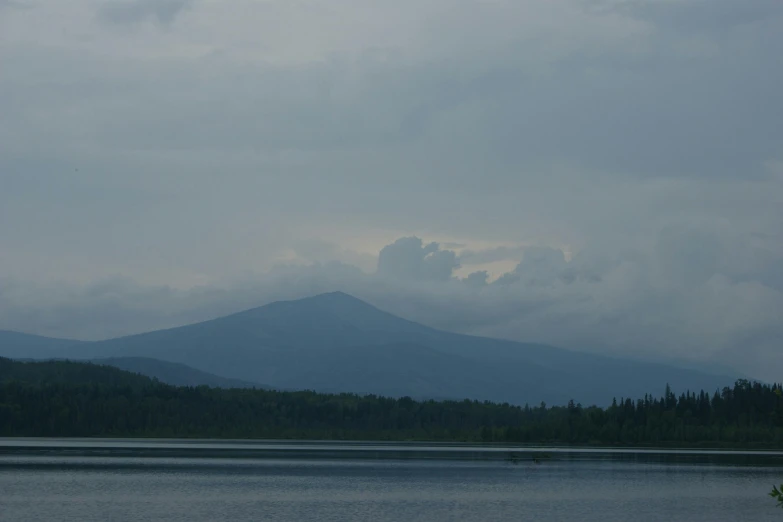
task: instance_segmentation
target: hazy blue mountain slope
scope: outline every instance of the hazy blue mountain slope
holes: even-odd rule
[[[711,392],[732,384],[736,376],[719,375],[703,371],[683,368],[674,365],[621,359],[567,350],[546,345],[516,342],[445,333],[434,341],[443,352],[489,362],[520,364],[534,364],[560,373],[559,388],[567,388],[575,400],[586,402],[605,401],[607,397],[642,397],[645,393],[662,394],[667,382],[677,391],[697,391],[703,389]],[[562,379],[569,375],[567,381],[576,384],[576,388],[570,386]]]
[[[75,340],[53,338],[22,333],[4,330],[0,330],[0,356],[10,358],[54,358],[59,357],[66,353],[66,349],[87,343]]]
[[[157,379],[165,383],[177,386],[194,386],[203,385],[226,388],[233,387],[267,387],[254,382],[222,377],[178,363],[143,357],[85,358],[81,356],[81,352],[89,352],[90,342],[52,338],[9,331],[0,331],[0,357],[19,360],[32,360],[49,359],[53,360],[74,359],[87,359],[96,364],[111,366]]]
[[[476,361],[443,353],[425,346],[407,343],[343,347],[312,353],[297,350],[293,356],[284,352],[266,352],[267,368],[275,370],[264,374],[265,381],[281,387],[295,383],[298,388],[335,392],[369,393],[392,396],[408,395],[416,398],[465,399],[507,401],[514,397],[546,395],[548,400],[565,403],[572,395],[568,394],[569,384],[558,390],[550,385],[560,377],[559,372],[534,365],[513,365]]]
[[[338,292],[295,301],[280,302],[193,325],[69,347],[65,351],[73,358],[139,357],[166,360],[230,378],[288,389],[308,389],[427,397],[470,398],[536,404],[542,401],[552,404],[563,403],[572,398],[585,404],[607,405],[615,397],[640,397],[647,393],[661,394],[667,382],[677,391],[705,389],[711,391],[732,383],[732,378],[665,365],[614,359],[545,346],[469,336],[440,331],[391,315],[355,298]]]
[[[91,359],[92,364],[110,366],[156,379],[164,383],[176,386],[199,386],[203,385],[222,388],[269,388],[252,382],[222,377],[192,368],[183,364],[142,357],[117,357],[119,358]]]

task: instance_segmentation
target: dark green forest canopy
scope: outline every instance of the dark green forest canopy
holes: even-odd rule
[[[140,374],[121,370],[112,366],[95,364],[88,362],[56,361],[24,362],[0,357],[0,385],[5,385],[9,383],[22,383],[27,386],[43,387],[48,385],[57,384],[79,385],[86,384],[125,387],[130,387],[135,389],[148,388],[157,384],[154,380]]]
[[[636,445],[689,445],[783,447],[783,399],[780,384],[769,385],[740,380],[732,387],[712,392],[684,393],[678,396],[666,387],[663,396],[616,400],[609,408],[585,407],[572,401],[566,406],[520,406],[474,401],[417,401],[407,398],[261,390],[169,386],[140,375],[101,365],[71,362],[45,362],[23,363],[0,358],[0,436],[167,437],[269,438],[457,441],[557,444]]]

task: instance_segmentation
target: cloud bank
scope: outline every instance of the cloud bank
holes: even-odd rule
[[[234,0],[230,6],[214,0],[4,0],[0,10],[0,327],[53,335],[98,338],[195,321],[281,299],[341,289],[396,313],[442,328],[639,357],[669,357],[718,362],[759,377],[779,379],[783,232],[783,76],[778,49],[783,48],[783,4],[777,0],[568,0],[549,2],[458,0],[306,0]]]
[[[153,19],[163,26],[172,24],[178,15],[191,4],[191,0],[114,0],[106,2],[98,8],[98,14],[101,20],[113,24],[135,24]]]
[[[466,333],[544,343],[619,356],[719,364],[762,378],[775,379],[774,363],[780,359],[780,343],[783,338],[783,278],[779,269],[783,258],[778,254],[752,245],[736,243],[710,229],[668,228],[645,248],[622,251],[585,250],[566,263],[562,251],[548,247],[520,247],[523,258],[514,269],[489,283],[482,270],[459,279],[452,274],[459,262],[459,254],[415,237],[401,238],[381,250],[376,271],[369,273],[338,260],[306,265],[281,265],[267,273],[221,286],[211,285],[184,290],[140,285],[129,279],[112,278],[83,287],[64,286],[37,287],[5,279],[0,288],[0,327],[66,337],[103,338],[204,320],[281,299],[293,299],[335,290],[347,291],[393,313],[443,329]]]

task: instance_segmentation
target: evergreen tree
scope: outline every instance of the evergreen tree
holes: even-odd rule
[[[572,400],[565,407],[542,404],[535,408],[475,401],[418,401],[407,397],[398,399],[368,395],[193,387],[174,387],[119,369],[85,363],[61,362],[22,363],[0,358],[0,436],[88,436],[274,438],[418,440],[592,445],[670,445],[783,448],[783,395],[780,384],[769,385],[742,380],[719,391],[684,392],[677,397],[667,385],[661,398],[648,395],[641,399],[622,398],[605,408],[580,404]]]

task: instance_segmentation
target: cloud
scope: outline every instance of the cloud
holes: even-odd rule
[[[357,252],[353,250],[341,248],[338,244],[320,239],[314,239],[310,239],[298,240],[293,243],[292,249],[299,260],[308,263],[315,263],[325,259],[344,263],[355,266],[366,272],[371,272],[375,271],[378,261],[375,255]]]
[[[0,323],[7,328],[93,338],[198,320],[277,299],[342,288],[397,313],[444,328],[616,353],[722,360],[761,375],[777,363],[783,238],[782,99],[778,49],[783,46],[783,3],[776,0],[613,0],[541,2],[425,0],[339,1],[235,0],[229,10],[221,2],[40,0],[30,9],[3,9],[0,19],[0,93]]]
[[[488,285],[488,279],[489,275],[487,271],[478,271],[470,273],[467,277],[466,276],[463,280],[464,283],[475,287],[482,287]]]
[[[460,253],[459,258],[461,264],[466,265],[471,265],[489,263],[500,261],[513,260],[519,261],[524,255],[525,248],[521,246],[513,247],[502,246],[494,248],[476,251],[467,250]]]
[[[635,248],[585,249],[567,263],[561,250],[544,247],[525,248],[525,258],[515,269],[489,285],[486,272],[475,272],[461,280],[453,276],[455,254],[415,237],[401,238],[382,249],[376,273],[367,273],[354,266],[339,262],[281,265],[272,270],[223,285],[205,285],[183,290],[162,286],[140,285],[127,278],[110,278],[87,285],[36,285],[8,279],[0,281],[0,327],[51,335],[95,339],[204,320],[281,299],[293,299],[336,290],[346,291],[398,315],[443,329],[555,345],[618,356],[687,361],[703,364],[720,364],[760,378],[775,379],[773,362],[780,360],[779,343],[783,338],[783,285],[778,272],[783,255],[749,244],[742,238],[724,234],[717,228],[691,227],[662,229],[653,242]],[[440,255],[449,262],[427,260]]]
[[[614,8],[640,18],[654,22],[656,26],[665,27],[671,30],[689,32],[697,31],[706,32],[724,31],[761,22],[769,18],[780,14],[780,4],[775,0],[757,0],[753,2],[734,2],[730,0],[679,0],[667,2],[646,1],[638,2],[618,2]]]
[[[399,239],[392,244],[385,247],[380,251],[378,261],[378,274],[387,278],[417,281],[448,281],[452,276],[454,270],[460,266],[455,252],[448,250],[441,250],[437,242],[433,242],[423,246],[422,239],[415,237],[408,237]]]
[[[466,245],[462,243],[456,242],[443,242],[440,246],[445,249],[449,249],[451,250],[458,249],[462,249],[466,247]]]
[[[521,282],[528,285],[544,285],[549,284],[561,278],[567,267],[564,253],[558,249],[547,247],[527,247],[522,249],[524,259],[516,267],[513,272],[505,274],[497,280],[494,284],[505,285]]]
[[[103,21],[113,24],[134,24],[153,19],[163,26],[169,26],[186,9],[191,5],[192,0],[111,0],[106,2],[99,8],[99,16]]]
[[[25,3],[21,1],[15,0],[0,0],[0,12],[4,9],[23,9],[31,7],[29,3]]]

